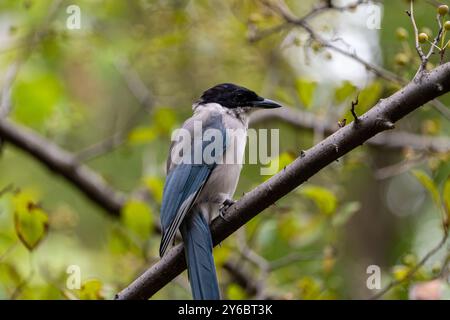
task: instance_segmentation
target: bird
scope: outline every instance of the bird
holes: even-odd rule
[[[186,120],[180,129],[184,133],[172,140],[166,165],[167,176],[164,185],[160,216],[162,233],[160,247],[160,256],[163,257],[170,245],[175,242],[177,231],[181,232],[193,300],[220,300],[220,293],[212,251],[213,245],[209,224],[218,215],[226,219],[222,213],[234,203],[232,199],[240,176],[247,137],[247,131],[250,114],[259,109],[268,109],[281,107],[279,103],[261,97],[251,90],[231,83],[222,83],[207,89],[192,106],[193,116]],[[216,133],[214,140],[216,148],[211,154],[211,159],[206,159],[205,154],[196,161],[191,160],[196,157],[193,150],[207,151],[208,139],[201,139],[208,131]],[[195,129],[201,124],[201,132]]]

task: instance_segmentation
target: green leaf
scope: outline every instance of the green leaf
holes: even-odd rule
[[[129,200],[124,206],[121,217],[124,225],[145,240],[149,235],[150,231],[153,224],[153,216],[150,207],[144,202],[137,200]]]
[[[410,267],[403,265],[396,265],[395,267],[394,265],[392,272],[394,279],[398,281],[402,281],[406,280],[407,276],[408,276],[410,271]]]
[[[36,247],[48,232],[48,216],[32,199],[30,195],[22,192],[14,196],[13,200],[14,208],[14,223],[17,236],[27,249],[31,251],[36,248]]]
[[[342,85],[335,90],[335,101],[338,103],[342,103],[347,100],[350,96],[356,92],[356,87],[349,81],[343,81]]]
[[[104,298],[101,292],[103,286],[101,281],[96,279],[89,279],[83,283],[81,287],[78,291],[78,295],[81,300],[100,300],[104,299]]]
[[[377,81],[375,81],[363,89],[361,91],[358,98],[359,102],[357,107],[359,111],[360,112],[364,112],[366,111],[374,105],[379,99],[382,93],[383,86],[382,86],[381,82]]]
[[[163,108],[159,107],[161,108],[156,109],[153,115],[153,122],[156,129],[161,133],[166,134],[170,134],[176,123],[176,116],[174,110],[170,108]]]
[[[277,157],[271,160],[268,167],[264,169],[266,171],[274,174],[268,174],[263,177],[265,177],[264,179],[266,180],[287,166],[293,161],[295,160],[295,156],[292,153],[288,152],[283,152]]]
[[[50,118],[61,98],[61,93],[63,90],[61,83],[54,75],[48,74],[39,74],[30,79],[19,81],[13,88],[12,98],[14,103],[13,116],[16,120],[31,126],[40,126],[45,123],[46,120]]]
[[[144,179],[144,183],[145,185],[152,195],[157,202],[160,203],[162,202],[163,193],[164,183],[161,178],[149,176]]]
[[[239,285],[232,283],[227,287],[227,296],[229,300],[242,300],[247,298],[247,296],[245,292]]]
[[[331,215],[335,212],[337,205],[337,199],[335,195],[329,190],[319,186],[309,185],[299,189],[299,193],[309,199],[313,201],[318,208],[320,212],[327,215]]]
[[[358,97],[358,103],[355,107],[355,111],[357,115],[361,115],[373,106],[374,106],[379,99],[381,95],[383,88],[381,82],[375,81],[360,91],[358,94],[354,93],[351,100],[356,102],[356,97]],[[348,120],[350,119],[353,120],[353,116],[351,112],[351,107],[350,103],[343,117]]]
[[[228,261],[233,252],[230,248],[224,245],[218,246],[220,247],[215,248],[213,253],[214,255],[214,261],[217,267],[218,266],[223,266],[224,263]]]
[[[317,299],[320,295],[322,291],[321,285],[319,281],[319,280],[316,279],[310,276],[306,276],[297,281],[297,285],[300,292],[301,298],[307,300]]]
[[[430,194],[436,206],[439,208],[441,207],[441,202],[439,193],[437,187],[433,181],[424,171],[420,170],[412,170],[412,173],[422,185]]]
[[[296,87],[298,95],[300,100],[306,108],[310,108],[312,106],[314,95],[315,90],[317,86],[317,82],[311,81],[304,79],[297,79],[296,83]]]
[[[130,132],[128,136],[128,141],[133,144],[143,144],[151,142],[155,140],[157,136],[157,133],[155,129],[151,127],[137,127]]]

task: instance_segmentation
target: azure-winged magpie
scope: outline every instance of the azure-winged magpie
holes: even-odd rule
[[[232,203],[231,199],[236,189],[242,165],[246,141],[249,114],[253,111],[262,108],[277,108],[281,106],[273,101],[261,97],[249,89],[229,83],[223,83],[215,86],[205,91],[197,102],[193,104],[194,115],[184,123],[181,130],[184,134],[175,139],[170,148],[167,164],[167,176],[164,187],[161,211],[162,238],[160,248],[161,258],[174,240],[177,230],[181,231],[188,269],[188,274],[194,299],[220,299],[220,295],[212,252],[213,247],[209,224],[213,217]],[[215,142],[216,148],[210,153],[211,159],[205,159],[205,152],[210,142]],[[194,151],[200,149],[200,157],[196,156]],[[209,132],[209,139],[205,139]]]

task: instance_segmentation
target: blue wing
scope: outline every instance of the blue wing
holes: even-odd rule
[[[164,187],[161,211],[162,238],[160,248],[160,256],[162,257],[173,239],[184,218],[191,208],[216,165],[216,163],[209,164],[205,163],[199,164],[190,164],[182,163],[173,167],[167,176]],[[208,118],[208,120],[202,123],[202,128],[203,132],[209,129],[215,129],[221,132],[223,151],[225,151],[226,145],[226,132],[220,115]],[[202,150],[211,142],[203,141]]]

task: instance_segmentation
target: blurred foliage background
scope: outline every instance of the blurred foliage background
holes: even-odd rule
[[[11,88],[11,120],[30,129],[72,153],[97,172],[114,188],[130,194],[118,219],[87,199],[75,186],[8,142],[1,146],[0,166],[0,224],[0,299],[92,299],[111,298],[158,259],[159,235],[156,230],[165,174],[165,163],[171,132],[191,115],[191,105],[205,89],[222,82],[233,82],[250,88],[291,108],[311,114],[323,121],[335,123],[344,118],[351,120],[348,109],[359,91],[360,101],[356,111],[361,114],[381,99],[398,90],[399,85],[378,77],[349,60],[332,66],[339,57],[336,53],[302,40],[301,31],[287,29],[252,42],[255,32],[268,29],[282,22],[280,17],[256,0],[211,0],[69,1],[5,0],[0,2],[0,78],[4,86],[12,64],[19,67]],[[403,278],[442,237],[442,205],[450,196],[443,191],[450,172],[449,153],[417,152],[406,146],[395,150],[364,145],[324,170],[305,184],[259,215],[214,251],[223,297],[229,299],[257,298],[324,299],[369,298],[374,292],[366,287],[368,265],[380,266],[383,286],[394,280],[402,281],[386,294],[384,298],[407,299],[416,283],[434,280],[448,266],[449,254],[446,245],[410,278]],[[420,65],[414,49],[411,22],[405,14],[409,1],[394,0],[377,4],[382,10],[380,30],[365,27],[370,11],[363,8],[346,13],[332,12],[317,16],[313,24],[318,33],[336,30],[350,34],[349,41],[369,60],[409,80]],[[280,156],[277,160],[281,168],[325,136],[321,131],[293,127],[278,120],[268,119],[256,127],[280,129]],[[401,121],[397,129],[428,136],[450,136],[450,121],[428,104]],[[416,1],[416,21],[427,32],[436,33],[436,1]],[[190,299],[190,292],[186,272],[155,295],[160,299]],[[267,179],[259,174],[259,165],[244,165],[235,199]],[[71,3],[80,7],[81,29],[67,29],[68,7]],[[286,1],[297,16],[305,15],[318,1]],[[237,279],[236,270],[245,271],[249,281],[258,286],[254,291]],[[91,147],[116,136],[114,146],[101,149]],[[81,277],[81,289],[67,286],[79,270]],[[346,69],[352,70],[348,77],[342,76]],[[446,282],[444,297],[450,298]],[[450,103],[449,97],[442,97],[442,103]]]

